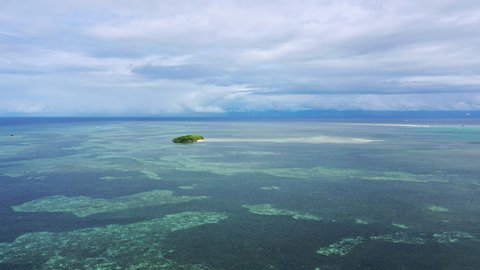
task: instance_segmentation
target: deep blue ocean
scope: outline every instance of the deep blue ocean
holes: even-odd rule
[[[349,269],[426,269],[471,270],[480,269],[480,122],[473,120],[419,120],[357,119],[328,121],[320,119],[164,119],[142,118],[0,118],[0,269],[215,269],[233,270],[294,269],[326,270]],[[200,134],[207,139],[191,144],[173,144],[172,138],[186,134]]]

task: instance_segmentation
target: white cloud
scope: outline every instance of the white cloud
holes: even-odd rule
[[[0,106],[0,111],[67,113],[113,113],[218,112],[233,110],[359,109],[374,110],[462,109],[475,110],[479,108],[480,60],[480,5],[478,1],[462,0],[418,1],[330,0],[276,1],[112,1],[50,1],[7,2],[0,11]]]
[[[2,112],[13,113],[73,114],[92,114],[101,113],[126,115],[131,114],[151,114],[197,112],[224,112],[220,106],[210,104],[215,100],[226,94],[244,91],[241,86],[231,86],[225,87],[210,85],[198,85],[186,82],[180,82],[165,80],[153,80],[148,83],[136,82],[133,78],[120,75],[111,76],[107,78],[102,74],[91,73],[80,78],[73,75],[59,74],[61,75],[34,76],[28,81],[23,81],[23,76],[13,75],[6,75],[0,76],[0,89],[8,89],[10,84],[23,87],[14,91],[3,90],[2,95],[7,98],[0,99],[0,106]]]
[[[437,85],[460,86],[480,86],[480,75],[468,76],[458,76],[453,75],[449,76],[414,76],[406,77],[398,79],[398,83],[409,85]]]
[[[35,103],[26,103],[23,101],[20,101],[16,102],[10,102],[4,109],[11,112],[23,113],[27,114],[38,113],[42,113],[45,109],[44,105],[43,104]]]

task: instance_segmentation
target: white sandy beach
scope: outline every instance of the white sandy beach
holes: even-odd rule
[[[382,140],[374,140],[362,138],[348,137],[344,137],[330,136],[318,135],[320,136],[304,137],[276,138],[271,139],[269,138],[209,138],[205,141],[212,142],[254,142],[277,143],[307,143],[320,144],[324,143],[345,144],[360,144],[376,142]]]

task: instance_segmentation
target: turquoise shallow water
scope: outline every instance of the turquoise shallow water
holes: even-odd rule
[[[0,269],[353,269],[480,269],[480,126],[473,123],[412,124],[324,122],[316,120],[281,120],[247,121],[205,120],[175,121],[144,119],[2,119],[0,130]],[[206,141],[185,145],[171,144],[172,137],[195,132],[206,137]]]

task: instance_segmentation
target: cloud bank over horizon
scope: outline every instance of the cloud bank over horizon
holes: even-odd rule
[[[58,0],[28,1],[4,1],[0,10],[0,114],[39,114],[62,115],[91,114],[128,114],[149,115],[195,113],[211,113],[274,110],[284,111],[311,110],[480,110],[480,5],[478,1],[463,0],[407,1],[398,0],[382,1],[307,1],[112,1],[62,1]]]

